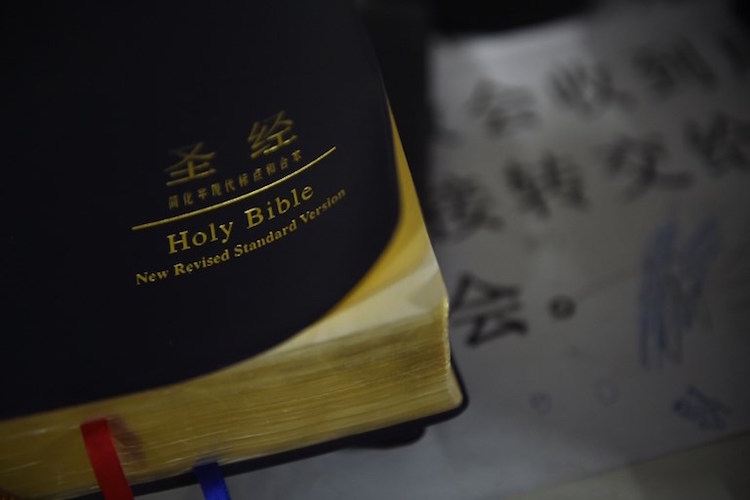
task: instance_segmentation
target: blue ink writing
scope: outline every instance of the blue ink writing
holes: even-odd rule
[[[682,245],[680,245],[677,223],[671,221],[655,232],[647,243],[642,263],[643,275],[640,291],[639,352],[641,366],[649,368],[661,368],[666,360],[678,364],[682,362],[684,336],[692,327],[701,308],[705,308],[703,293],[710,269],[720,250],[720,240],[717,222],[712,218],[706,220],[691,233]]]

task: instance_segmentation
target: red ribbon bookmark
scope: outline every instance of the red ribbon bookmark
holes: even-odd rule
[[[100,419],[83,423],[81,429],[88,456],[101,490],[106,500],[134,500],[133,494],[124,473],[115,448],[108,421],[104,419]]]

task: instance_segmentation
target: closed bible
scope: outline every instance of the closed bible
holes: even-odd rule
[[[443,413],[460,406],[463,398],[452,368],[447,333],[447,299],[375,60],[354,9],[348,2],[201,3],[104,5],[86,1],[50,6],[15,6],[4,19],[9,73],[5,136],[6,170],[2,186],[6,217],[3,292],[7,318],[2,336],[3,368],[0,414],[0,491],[21,498],[68,498],[98,489],[80,431],[82,423],[106,418],[127,480],[135,486],[179,475],[208,460],[228,464],[271,456]]]

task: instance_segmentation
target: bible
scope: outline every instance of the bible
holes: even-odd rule
[[[3,251],[8,273],[2,287],[9,317],[3,338],[4,368],[0,414],[0,490],[16,497],[66,498],[97,490],[80,431],[82,423],[106,418],[125,474],[131,485],[182,475],[206,460],[229,464],[275,455],[447,412],[461,406],[463,397],[452,367],[447,332],[447,296],[373,54],[352,5],[342,1],[316,6],[284,1],[268,5],[213,6],[190,2],[137,8],[84,2],[43,10],[20,5],[6,17],[14,42],[10,57],[12,101],[8,111],[10,168],[3,187],[7,213],[12,214]]]

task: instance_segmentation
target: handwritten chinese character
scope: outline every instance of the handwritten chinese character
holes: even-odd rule
[[[624,136],[607,147],[605,155],[605,167],[611,176],[628,179],[628,186],[624,191],[625,199],[630,202],[638,197],[651,187],[655,187],[667,189],[680,189],[690,186],[693,180],[689,173],[681,171],[664,171],[660,168],[667,156],[666,148],[660,139],[654,136],[631,137]]]
[[[750,121],[746,121],[721,113],[716,113],[708,124],[702,127],[694,122],[687,122],[685,129],[685,136],[687,141],[692,148],[703,160],[707,168],[717,175],[722,175],[733,169],[744,171],[750,170]]]
[[[451,324],[455,326],[470,324],[467,345],[475,346],[504,335],[513,334],[525,335],[528,330],[526,321],[513,316],[523,307],[518,299],[520,291],[518,287],[492,284],[478,278],[466,272],[460,277],[455,295],[452,300]]]
[[[634,55],[633,62],[636,69],[647,81],[653,91],[660,96],[667,96],[685,84],[696,83],[708,89],[712,88],[716,85],[717,79],[712,69],[689,41],[682,41],[672,45],[663,47],[647,47],[639,49]]]
[[[691,385],[683,396],[674,402],[673,407],[674,412],[686,419],[697,423],[700,428],[706,430],[722,430],[726,427],[725,419],[731,414],[731,410],[719,401],[709,397]]]
[[[293,120],[284,117],[285,111],[280,111],[279,113],[266,119],[261,123],[255,122],[247,139],[251,146],[251,158],[255,159],[262,154],[268,155],[276,151],[283,146],[287,145],[297,139],[297,135],[291,134]]]
[[[526,89],[483,80],[477,83],[467,103],[469,113],[483,124],[486,130],[493,135],[498,136],[506,135],[512,131],[528,127],[536,123],[539,118],[534,108],[535,102],[532,94]]]
[[[546,154],[536,167],[511,160],[505,167],[504,172],[505,180],[510,191],[519,197],[522,208],[533,211],[540,216],[549,216],[550,210],[547,195],[560,200],[568,206],[579,210],[586,208],[588,203],[584,194],[583,181],[578,165],[567,159],[563,159],[551,154]]]
[[[216,172],[216,169],[211,167],[211,162],[215,156],[215,152],[205,153],[200,152],[204,144],[200,142],[194,145],[170,151],[171,154],[181,159],[178,162],[168,167],[164,171],[169,174],[170,180],[165,185],[171,186],[187,182],[192,180],[209,176]]]
[[[437,240],[444,240],[448,239],[459,240],[467,237],[477,230],[482,228],[492,230],[502,228],[502,220],[492,213],[493,200],[486,187],[469,177],[462,177],[450,175],[443,178],[429,198],[430,202],[426,208],[426,214],[429,221],[430,235]]]
[[[670,221],[656,231],[646,244],[642,264],[642,280],[640,290],[640,310],[638,344],[641,365],[647,368],[661,368],[666,360],[679,365],[682,361],[683,343],[685,335],[701,317],[705,318],[708,312],[703,293],[713,263],[719,255],[721,243],[717,220],[708,218],[695,228],[682,242],[679,238],[679,229],[675,221]]]
[[[552,73],[549,79],[551,92],[554,99],[562,105],[583,116],[592,116],[598,114],[611,107],[627,107],[633,103],[633,99],[625,92],[616,87],[610,71],[603,65],[598,63],[586,64],[577,63],[559,68]]]
[[[576,308],[576,303],[571,297],[563,295],[557,295],[550,300],[548,307],[550,315],[554,318],[560,320],[569,319],[575,314]]]

